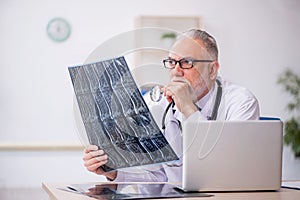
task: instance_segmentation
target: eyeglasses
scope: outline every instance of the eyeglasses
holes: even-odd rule
[[[174,69],[178,62],[180,67],[180,68],[185,69],[189,69],[193,67],[195,62],[212,62],[215,60],[196,60],[184,58],[179,60],[178,61],[174,59],[168,58],[169,59],[164,59],[163,61],[164,67],[170,69]]]

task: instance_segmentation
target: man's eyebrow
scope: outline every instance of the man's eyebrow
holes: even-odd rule
[[[189,56],[185,57],[183,57],[179,60],[185,59],[183,60],[194,60],[194,58]]]
[[[177,60],[188,59],[190,60],[195,58],[189,56],[187,57],[183,57]],[[176,59],[169,56],[166,58],[171,59],[172,59],[176,60]]]

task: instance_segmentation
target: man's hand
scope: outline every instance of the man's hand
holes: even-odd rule
[[[195,98],[192,90],[189,84],[185,82],[177,81],[173,81],[166,85],[164,89],[164,94],[169,102],[173,100],[179,111],[183,113],[186,118],[198,110],[194,103],[195,102]]]
[[[102,170],[101,166],[102,166],[107,163],[108,159],[108,157],[103,150],[98,150],[98,147],[95,145],[89,145],[84,149],[83,156],[84,165],[88,171],[95,173],[99,175],[103,175],[107,177],[108,179],[113,180],[116,178],[117,174],[117,172],[113,172],[107,173]]]

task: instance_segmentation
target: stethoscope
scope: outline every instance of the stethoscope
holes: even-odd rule
[[[216,78],[217,85],[218,85],[216,97],[213,108],[211,116],[207,117],[208,120],[216,120],[218,113],[219,106],[221,101],[222,93],[222,86],[221,82],[217,79]],[[175,105],[174,101],[170,102],[172,103],[169,103],[164,112],[162,119],[162,130],[165,130],[166,126],[165,121],[166,116],[171,107],[173,108]],[[181,130],[181,123],[182,122],[178,121],[179,127]],[[200,107],[199,110],[200,111],[201,111]]]

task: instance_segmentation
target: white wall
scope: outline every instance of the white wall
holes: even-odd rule
[[[38,1],[0,0],[0,123],[0,141],[8,143],[64,143],[79,144],[74,123],[73,110],[73,96],[71,83],[67,71],[67,66],[83,63],[92,51],[102,43],[116,35],[134,29],[134,19],[140,15],[185,15],[200,16],[203,28],[216,37],[220,51],[221,73],[224,77],[249,88],[256,95],[260,102],[262,115],[273,116],[279,116],[284,120],[288,119],[289,115],[285,108],[289,98],[276,82],[279,74],[287,67],[292,68],[295,72],[300,73],[300,38],[300,2],[296,0],[254,0],[250,1],[242,0],[215,0],[211,1],[199,0],[190,0],[180,1],[166,0],[162,1],[158,0],[146,1],[139,0],[123,1],[112,0],[108,1],[94,0],[81,1],[77,0],[68,1],[52,0]],[[63,182],[77,181],[104,180],[87,172],[83,169],[80,151],[68,152],[10,152],[2,151],[0,155],[0,187],[39,186],[42,181]],[[46,36],[46,25],[53,17],[63,17],[71,23],[72,31],[70,38],[66,42],[60,43],[53,42]],[[295,160],[289,148],[284,149],[283,179],[300,179],[300,160]]]

